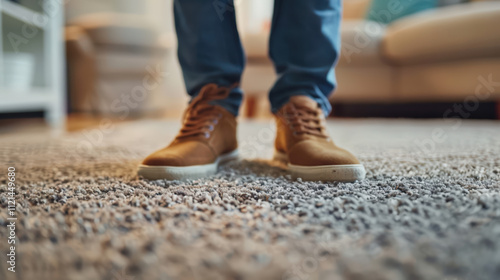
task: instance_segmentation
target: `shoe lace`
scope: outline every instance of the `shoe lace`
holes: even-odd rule
[[[324,116],[321,110],[319,109],[314,110],[310,108],[294,104],[291,104],[284,112],[286,120],[292,130],[294,135],[310,135],[319,137],[324,138],[329,138],[326,132]]]
[[[183,138],[202,135],[208,139],[221,118],[222,114],[216,106],[210,104],[211,101],[225,99],[229,94],[232,88],[218,87],[214,84],[209,84],[201,89],[200,93],[192,100],[184,114],[184,118],[183,125],[177,138]]]

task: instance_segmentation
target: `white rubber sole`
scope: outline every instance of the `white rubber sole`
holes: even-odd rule
[[[219,156],[214,163],[203,165],[198,165],[181,167],[173,166],[156,166],[140,165],[138,169],[138,175],[146,179],[153,180],[163,179],[170,180],[174,180],[197,179],[206,177],[212,175],[216,173],[219,165],[229,161],[237,159],[239,157],[238,150],[231,151],[232,152]]]
[[[364,179],[366,175],[366,170],[362,164],[334,165],[306,166],[295,165],[288,163],[288,156],[282,152],[275,151],[273,159],[287,164],[288,170],[293,177],[309,181],[331,181],[352,182]]]

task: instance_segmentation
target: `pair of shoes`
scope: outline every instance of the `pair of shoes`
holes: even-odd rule
[[[139,167],[138,174],[147,179],[158,179],[177,180],[202,178],[216,173],[219,164],[238,158],[236,131],[236,117],[220,106],[211,104],[215,100],[225,99],[230,94],[230,89],[211,84],[204,87],[192,101],[185,112],[182,129],[170,145],[153,153],[146,158]],[[318,104],[307,96],[293,96],[287,104],[282,107],[276,115],[277,127],[277,135],[275,143],[275,159],[287,163],[290,173],[295,177],[306,180],[323,181],[354,181],[364,179],[366,173],[362,164],[349,152],[336,146],[326,132],[324,115]]]

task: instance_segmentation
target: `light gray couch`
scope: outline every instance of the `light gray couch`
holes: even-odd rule
[[[334,102],[348,103],[453,102],[500,101],[500,1],[458,4],[439,8],[400,19],[386,26],[381,24],[363,19],[369,0],[344,0],[344,19],[342,27],[342,52],[337,68],[338,87],[332,98]],[[271,63],[267,56],[268,33],[259,34],[243,34],[242,38],[248,57],[247,69],[244,75],[242,85],[249,95],[265,97],[276,77]]]

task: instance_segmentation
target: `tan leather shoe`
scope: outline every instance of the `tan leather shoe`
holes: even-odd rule
[[[202,88],[200,92],[191,102],[184,114],[183,126],[179,133],[170,145],[148,156],[139,167],[138,174],[147,179],[166,179],[171,180],[194,179],[209,176],[216,172],[219,164],[238,157],[236,133],[236,117],[220,106],[210,104],[211,101],[223,99],[229,95],[230,89],[219,87],[212,83]]]
[[[275,159],[281,161],[288,163],[288,168],[291,174],[295,177],[299,177],[305,180],[324,181],[351,181],[360,180],[365,178],[366,172],[363,165],[358,161],[356,157],[347,151],[336,146],[327,133],[325,127],[325,118],[321,109],[317,103],[309,97],[303,96],[293,96],[288,103],[281,108],[276,115],[277,127],[277,135],[275,143]]]

